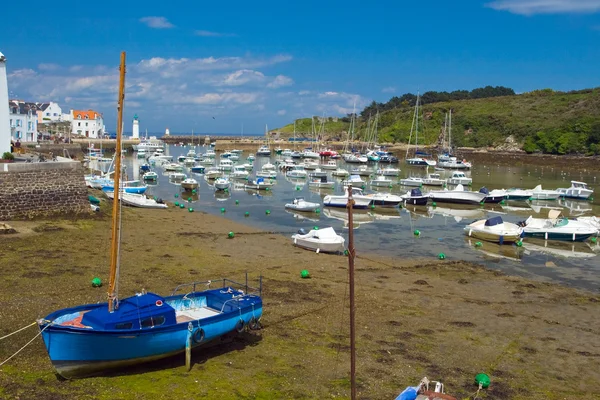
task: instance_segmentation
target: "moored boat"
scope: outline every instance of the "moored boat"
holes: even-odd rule
[[[469,237],[501,244],[507,243],[511,243],[519,241],[523,233],[523,228],[515,224],[503,221],[501,216],[496,216],[488,219],[477,221],[465,226],[464,231]]]
[[[344,245],[345,240],[342,236],[338,235],[332,227],[320,229],[313,229],[306,233],[301,229],[297,234],[292,235],[293,242],[296,246],[317,252],[318,253],[322,252],[329,253],[343,253],[345,249]]]
[[[585,182],[575,181],[571,181],[571,186],[568,188],[561,188],[557,189],[557,190],[561,197],[577,199],[586,200],[593,194],[593,190],[591,190]]]
[[[181,183],[181,187],[186,190],[193,190],[198,188],[199,186],[199,184],[197,180],[193,178],[185,178]]]
[[[319,203],[310,202],[306,201],[303,197],[297,197],[290,203],[285,204],[285,209],[290,209],[295,211],[308,212],[314,212],[320,207]]]
[[[158,199],[150,198],[143,194],[138,194],[122,192],[119,195],[119,197],[124,204],[129,206],[142,208],[161,209],[169,208],[162,199]],[[114,192],[105,192],[105,194],[109,199],[114,200]]]
[[[461,204],[478,204],[482,202],[486,196],[486,194],[478,192],[469,191],[465,191],[463,185],[457,185],[456,189],[450,190],[446,189],[437,191],[433,191],[429,192],[429,196],[433,202],[441,202]]]
[[[412,189],[411,191],[406,193],[406,194],[401,196],[405,204],[418,205],[426,205],[429,199],[429,194],[423,195],[420,189],[416,188],[417,189]]]
[[[558,199],[559,196],[560,198],[560,193],[558,191],[554,190],[548,190],[542,189],[542,185],[538,185],[532,190],[532,194],[530,198],[530,199],[535,200],[554,200]]]
[[[539,238],[547,240],[575,241],[584,241],[596,234],[598,230],[586,221],[581,221],[572,219],[568,219],[562,216],[559,210],[550,210],[548,213],[548,218],[533,218],[531,215],[527,220],[522,223],[524,232],[526,237],[530,237]]]

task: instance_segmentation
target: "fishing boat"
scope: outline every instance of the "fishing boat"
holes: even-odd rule
[[[443,186],[446,184],[446,180],[441,178],[440,174],[435,173],[431,173],[426,176],[428,177],[423,179],[423,185],[430,186]]]
[[[442,190],[434,191],[429,192],[430,199],[434,202],[440,202],[462,204],[478,204],[482,202],[486,198],[486,194],[478,192],[469,191],[465,191],[463,185],[457,185],[455,189],[451,190],[446,189]]]
[[[404,199],[400,196],[395,195],[388,193],[375,193],[366,195],[364,196],[372,198],[371,205],[375,206],[384,207],[395,207],[399,205]]]
[[[197,180],[193,178],[185,178],[181,183],[181,187],[186,190],[193,190],[198,188],[199,186],[199,184]]]
[[[274,184],[270,181],[265,181],[265,179],[259,177],[258,179],[252,180],[249,179],[248,181],[244,186],[245,189],[264,190],[270,190]]]
[[[348,170],[341,168],[337,168],[336,170],[332,172],[332,176],[343,177],[349,176],[350,174]]]
[[[323,205],[330,207],[346,207],[348,200],[348,187],[344,187],[344,195],[326,195],[323,199]],[[371,198],[364,195],[361,189],[356,187],[352,187],[352,193],[354,204],[353,208],[360,209],[366,209],[371,204],[372,200]]]
[[[332,227],[321,229],[312,229],[307,234],[304,230],[300,230],[297,234],[292,235],[293,242],[295,246],[314,251],[318,253],[322,252],[327,253],[343,253],[345,249],[344,245],[345,240],[342,236],[338,235]]]
[[[542,185],[538,185],[532,190],[531,199],[532,200],[555,200],[559,198],[560,197],[560,193],[556,190],[546,190],[542,189]]]
[[[350,177],[346,180],[342,181],[343,186],[347,186],[351,184],[352,185],[356,187],[362,187],[365,183],[359,175],[350,175]]]
[[[406,204],[415,205],[426,205],[429,199],[429,194],[424,195],[419,188],[415,188],[403,195],[401,197]]]
[[[309,202],[304,199],[304,197],[297,197],[290,203],[285,204],[285,209],[290,209],[295,211],[308,212],[314,212],[320,207],[320,203]]]
[[[143,181],[148,182],[148,181],[152,182],[156,182],[158,178],[158,174],[156,172],[152,171],[147,171],[149,172],[145,172],[142,177]]]
[[[164,203],[162,199],[158,199],[150,198],[143,194],[126,193],[121,191],[119,195],[120,200],[123,204],[128,205],[134,207],[144,208],[159,209],[165,209],[169,207]],[[114,199],[114,192],[104,192],[107,197],[112,200]]]
[[[391,187],[392,185],[392,180],[387,178],[386,177],[382,175],[378,175],[376,178],[370,181],[370,185],[376,187]]]
[[[221,288],[196,289],[206,287],[205,283],[197,282],[178,286],[170,296],[163,296],[145,291],[126,298],[118,298],[118,269],[126,268],[119,258],[121,229],[120,210],[120,189],[114,193],[112,216],[112,232],[109,282],[107,302],[75,306],[55,311],[37,321],[50,360],[59,375],[65,378],[72,378],[105,373],[112,368],[130,366],[186,352],[186,368],[191,369],[191,350],[231,332],[244,330],[246,326],[258,328],[262,310],[261,287],[255,289],[223,278]],[[124,94],[125,52],[121,56],[115,171],[121,171],[121,146]],[[115,187],[120,188],[120,175],[115,174]]]
[[[457,185],[470,186],[472,183],[472,178],[467,177],[464,172],[456,171],[454,171],[451,176],[451,177],[447,179],[447,184],[453,185]]]
[[[331,181],[328,181],[327,176],[324,176],[312,179],[308,182],[308,186],[313,188],[324,189],[334,189],[335,187],[335,182]]]
[[[512,188],[507,190],[507,199],[510,200],[521,201],[525,201],[530,199],[534,191],[530,190],[525,190],[517,188]]]
[[[235,179],[247,179],[249,175],[249,174],[248,170],[247,172],[244,166],[234,166],[233,170],[230,175],[230,178]]]
[[[404,186],[415,187],[421,187],[424,183],[423,178],[417,177],[407,177],[409,178],[401,179],[400,181],[400,185]]]
[[[286,177],[293,178],[306,178],[308,175],[303,166],[297,165],[291,167],[291,169],[286,172]]]
[[[329,160],[324,164],[320,164],[320,168],[326,170],[335,170],[338,168],[337,161],[333,160]]]
[[[377,174],[385,176],[395,176],[395,177],[399,176],[400,170],[401,169],[394,168],[390,166],[377,170]]]
[[[562,216],[559,210],[550,210],[548,213],[548,218],[534,218],[531,216],[525,221],[521,223],[526,237],[540,238],[545,240],[578,241],[584,241],[596,234],[598,230],[586,221],[581,221],[572,219],[568,219]]]
[[[230,181],[225,177],[218,177],[214,182],[214,186],[216,190],[228,190],[230,186]]]
[[[204,173],[205,179],[215,179],[221,176],[222,176],[222,171],[217,167],[210,167],[204,170],[206,171]]]
[[[309,173],[309,177],[312,178],[320,178],[325,177],[327,176],[327,172],[319,168],[315,168],[312,172]]]
[[[477,221],[465,226],[464,231],[469,237],[501,244],[508,243],[513,243],[519,241],[523,233],[523,228],[515,224],[503,221],[502,216],[496,216],[491,218]]]
[[[561,197],[577,199],[586,200],[593,194],[593,190],[591,190],[585,182],[575,181],[571,181],[571,186],[568,188],[561,188],[557,189]]]

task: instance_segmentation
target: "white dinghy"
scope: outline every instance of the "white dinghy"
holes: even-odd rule
[[[290,203],[285,204],[285,208],[288,209],[295,210],[293,211],[313,212],[319,208],[321,204],[306,201],[303,197],[297,197]]]
[[[148,198],[147,196],[143,194],[128,193],[120,191],[122,192],[118,195],[123,204],[134,207],[146,208],[159,209],[165,209],[169,207],[165,204],[161,199],[156,200],[152,198]],[[114,199],[114,191],[109,192],[104,192],[106,196],[112,200]]]
[[[485,220],[480,220],[466,226],[465,226],[464,231],[469,237],[501,244],[508,243],[513,243],[519,241],[522,235],[523,228],[515,224],[503,221],[501,216],[496,216]]]
[[[343,253],[345,249],[344,245],[345,240],[342,236],[338,235],[332,227],[321,229],[313,229],[306,233],[302,229],[296,234],[292,236],[293,242],[296,246],[317,252],[318,253],[322,252],[329,253]]]

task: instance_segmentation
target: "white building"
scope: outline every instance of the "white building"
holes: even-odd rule
[[[61,107],[57,103],[53,102],[49,102],[47,103],[36,103],[38,109],[37,111],[38,123],[42,124],[44,123],[59,122],[63,122],[63,115]]]
[[[0,51],[0,157],[5,152],[10,152],[11,129],[10,124],[8,101],[8,91],[6,69],[6,58]]]
[[[92,110],[85,111],[75,110],[71,110],[70,114],[71,122],[71,134],[78,135],[90,138],[101,138],[106,132],[102,114]]]
[[[8,102],[9,106],[9,120],[11,136],[11,139],[15,141],[18,140],[22,142],[37,142],[38,138],[38,133],[37,128],[38,124],[37,107],[35,103],[29,103],[19,100],[11,100]]]
[[[134,117],[132,131],[132,139],[139,139],[139,122],[137,114],[135,114]]]

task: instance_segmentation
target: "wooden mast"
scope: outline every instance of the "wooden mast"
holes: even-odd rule
[[[351,377],[351,399],[356,400],[356,385],[355,368],[356,361],[355,350],[355,319],[354,284],[354,263],[355,253],[353,231],[353,206],[355,202],[352,197],[352,187],[351,183],[348,187],[348,198],[347,207],[348,211],[349,233],[348,255],[349,269],[349,284],[350,306],[350,340],[351,362],[351,368],[350,373]]]
[[[117,134],[115,154],[115,163],[114,184],[113,186],[114,194],[112,216],[112,229],[110,266],[108,300],[108,308],[109,312],[113,312],[117,306],[117,301],[115,292],[117,277],[119,232],[120,226],[119,222],[120,214],[120,189],[121,167],[121,146],[123,123],[122,125],[123,118],[125,75],[126,71],[125,67],[126,57],[126,53],[122,52],[120,61],[120,80],[118,100],[117,129]]]

